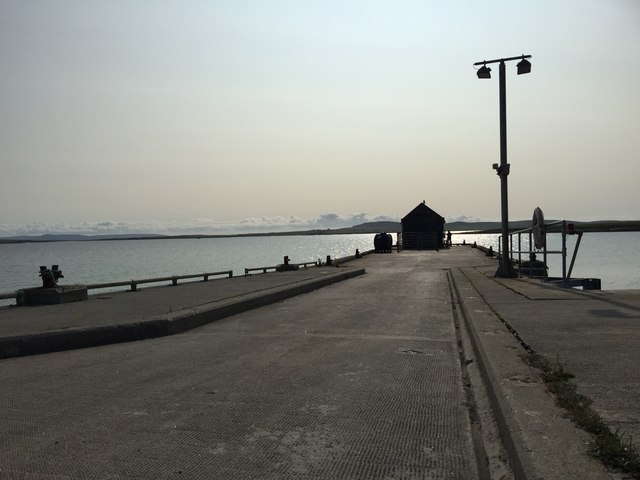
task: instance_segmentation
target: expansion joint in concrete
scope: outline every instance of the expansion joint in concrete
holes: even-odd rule
[[[446,268],[451,302],[452,315],[455,329],[458,354],[465,394],[469,415],[470,429],[478,473],[479,480],[491,480],[490,470],[488,465],[489,459],[485,448],[480,417],[471,379],[468,370],[468,366],[472,358],[466,354],[462,332],[463,327],[460,320],[458,310],[459,301],[456,297],[452,279],[451,270]]]
[[[455,303],[459,308],[459,313],[464,322],[477,362],[478,368],[484,382],[489,400],[502,442],[507,453],[512,470],[513,475],[516,480],[526,480],[531,477],[530,473],[533,469],[528,458],[522,450],[522,443],[517,434],[512,431],[511,426],[515,424],[501,389],[500,384],[493,371],[490,362],[482,344],[479,334],[473,323],[471,315],[460,292],[455,272],[450,272],[449,277],[450,287]],[[463,276],[465,281],[473,289],[486,305],[490,308],[482,296],[460,268],[456,271]],[[496,312],[491,308],[492,314]]]
[[[503,317],[499,313],[490,303],[486,297],[477,289],[467,274],[460,268],[461,275],[462,273],[469,283],[476,292],[478,296],[497,319],[504,324],[507,329],[524,349],[528,353],[536,353],[532,346],[527,343],[521,336],[517,330]],[[501,286],[527,298],[526,296],[500,283]]]

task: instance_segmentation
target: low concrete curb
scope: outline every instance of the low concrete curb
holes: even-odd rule
[[[492,289],[505,289],[499,282],[489,279],[472,267],[452,269],[452,279],[478,364],[486,386],[496,422],[513,470],[514,480],[561,479],[599,480],[603,478],[611,478],[604,466],[587,454],[587,446],[591,440],[587,433],[578,429],[558,406],[537,371],[525,363],[521,356],[527,352],[520,340],[483,298]],[[531,311],[522,311],[523,316],[531,315]]]
[[[452,270],[451,280],[467,330],[469,334],[480,372],[485,383],[494,415],[504,446],[507,451],[515,480],[524,480],[535,478],[533,467],[523,448],[524,442],[518,430],[513,427],[517,425],[510,406],[506,401],[506,395],[502,388],[500,380],[492,368],[492,363],[488,357],[483,342],[480,338],[478,328],[489,330],[500,331],[503,327],[484,303],[477,295],[469,294],[474,288],[459,270]],[[507,331],[498,336],[501,350],[505,351],[510,345],[514,345],[516,341]]]
[[[295,284],[245,294],[231,299],[213,302],[196,307],[183,309],[179,311],[133,323],[67,330],[0,338],[0,358],[7,358],[47,353],[59,351],[155,338],[184,332],[226,317],[271,304],[345,280],[364,274],[365,268],[344,271],[318,278],[302,281]]]

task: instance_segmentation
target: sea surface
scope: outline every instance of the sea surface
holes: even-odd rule
[[[271,266],[282,263],[286,254],[292,263],[299,263],[326,260],[327,255],[337,258],[373,249],[373,234],[350,234],[346,235],[309,235],[176,239],[111,240],[0,244],[0,293],[42,285],[38,275],[40,265],[59,265],[65,277],[61,283],[74,284],[103,283],[175,275],[193,274],[233,269],[234,276],[244,275],[244,268]],[[587,233],[583,236],[572,274],[574,278],[601,278],[603,290],[640,289],[640,232],[617,232],[613,233]],[[453,243],[477,243],[498,250],[498,234],[471,235],[453,232]],[[550,254],[548,258],[550,276],[562,276],[560,255]],[[551,233],[548,237],[548,251],[559,251],[561,247],[561,235]],[[578,236],[567,236],[568,267]],[[522,250],[526,249],[528,237],[522,236]],[[14,302],[0,300],[0,305],[7,305]],[[513,249],[518,250],[516,238]]]
[[[338,258],[355,254],[356,248],[362,252],[373,249],[373,234],[353,234],[349,235],[309,235],[207,238],[123,240],[102,240],[0,244],[0,292],[10,292],[18,289],[43,285],[38,274],[40,265],[50,266],[56,264],[62,270],[64,277],[60,284],[85,284],[114,282],[174,275],[182,275],[231,270],[235,276],[244,275],[245,268],[281,265],[286,254],[292,263],[326,261],[327,256]],[[0,300],[0,305],[8,305],[16,302]]]

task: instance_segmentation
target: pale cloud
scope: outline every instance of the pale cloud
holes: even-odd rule
[[[320,229],[334,229],[352,226],[373,221],[399,221],[399,219],[391,216],[379,215],[371,216],[366,213],[340,214],[335,213],[324,213],[315,218],[305,219],[292,216],[286,217],[251,217],[232,222],[223,223],[209,218],[196,218],[183,222],[166,222],[156,221],[124,222],[107,220],[96,222],[85,222],[76,224],[66,223],[44,223],[40,222],[17,225],[5,224],[0,224],[0,237],[53,234],[105,235],[132,234],[158,234],[171,235],[194,234],[233,234],[296,231]]]

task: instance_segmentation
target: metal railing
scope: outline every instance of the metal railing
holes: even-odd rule
[[[562,286],[570,287],[575,286],[584,286],[585,280],[595,280],[593,279],[571,279],[573,269],[582,238],[584,232],[579,232],[575,231],[573,225],[564,220],[546,223],[542,227],[543,235],[545,235],[545,241],[542,249],[534,249],[533,234],[535,227],[530,227],[509,233],[509,254],[511,259],[521,272],[524,263],[521,255],[526,254],[531,262],[536,254],[542,253],[543,257],[543,281],[550,282],[552,281],[561,282]],[[548,277],[548,255],[561,255],[562,269],[562,277]],[[558,232],[561,234],[561,250],[547,250],[546,235],[550,230],[552,234]],[[567,235],[578,235],[569,266],[567,268]],[[528,244],[529,248],[523,250],[522,243],[522,234],[528,235]],[[530,262],[528,270],[528,277],[532,277],[533,266]],[[498,237],[498,252],[502,252],[501,245],[502,241],[502,237]],[[517,235],[517,250],[514,250],[514,239]],[[517,254],[517,258],[514,258],[514,254]]]
[[[138,291],[138,285],[155,283],[168,282],[173,286],[178,285],[178,281],[197,278],[201,278],[206,282],[211,277],[225,275],[229,278],[233,277],[233,270],[224,270],[224,271],[200,273],[196,274],[177,275],[121,281],[102,283],[95,283],[86,285],[87,290],[91,290],[118,287],[130,287],[130,291]],[[258,272],[266,273],[269,271],[276,271],[280,265],[273,266],[244,268],[245,276],[253,272]],[[343,257],[333,260],[336,265],[341,262],[345,262],[365,255],[374,251],[374,250],[361,253],[357,252],[356,255]],[[287,264],[300,268],[307,268],[310,266],[322,266],[322,261],[317,261]],[[18,295],[18,290],[11,292],[0,292],[0,300],[7,300],[16,299]]]
[[[273,265],[275,266],[258,267],[244,268],[245,276],[249,275],[253,272],[259,271],[263,273],[267,273],[269,271],[276,271],[281,265]],[[308,268],[308,266],[319,266],[319,261],[312,261],[314,262],[292,263],[287,264],[293,267],[304,268]]]
[[[289,263],[288,265],[301,268],[307,268],[310,266],[320,266],[327,265],[338,266],[343,263],[362,257],[365,255],[376,252],[372,249],[364,252],[361,252],[357,249],[355,254],[332,259],[331,256],[327,256],[325,264],[320,260],[311,262],[295,263]],[[245,276],[249,275],[252,272],[257,272],[266,273],[269,271],[276,271],[281,265],[275,265],[273,266],[245,268]]]
[[[89,284],[85,286],[89,290],[94,289],[109,288],[123,286],[130,286],[130,291],[137,291],[137,286],[142,284],[157,283],[170,281],[173,286],[177,285],[179,280],[183,280],[203,277],[203,281],[208,281],[209,277],[216,276],[225,275],[230,279],[233,275],[233,270],[224,270],[226,271],[211,272],[195,274],[167,276],[135,280],[112,282],[105,283]]]
[[[225,275],[230,279],[233,275],[233,270],[224,270],[224,271],[200,273],[196,274],[178,275],[139,279],[134,279],[123,281],[89,284],[86,285],[87,290],[109,288],[124,286],[129,286],[131,291],[138,291],[138,285],[154,283],[169,282],[174,286],[178,285],[178,281],[197,278],[201,278],[206,282],[211,277]],[[18,291],[12,292],[0,292],[0,300],[16,299],[18,295]]]
[[[331,264],[337,266],[343,263],[356,259],[362,258],[363,256],[375,253],[376,251],[375,249],[371,249],[360,253],[357,249],[355,254],[342,257],[339,257],[335,259],[331,259]]]

